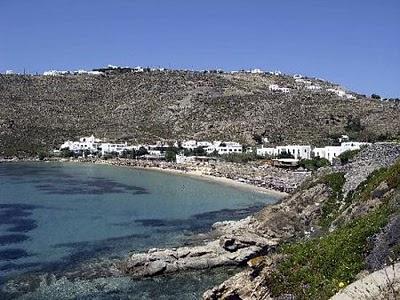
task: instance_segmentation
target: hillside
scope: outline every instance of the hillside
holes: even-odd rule
[[[354,100],[338,96],[326,89],[338,87],[331,83],[315,79],[306,79],[322,88],[318,90],[310,90],[290,76],[240,73],[233,74],[207,73],[187,71],[151,71],[139,73],[110,71],[103,75],[25,76],[21,75],[0,75],[0,155],[30,154],[57,146],[64,140],[94,133],[98,137],[111,139],[142,142],[164,139],[216,139],[235,140],[249,144],[255,143],[253,135],[264,136],[277,143],[312,143],[316,145],[331,142],[336,135],[346,133],[359,140],[374,140],[398,136],[400,132],[400,101],[383,102],[352,93]],[[270,91],[270,83],[291,89],[289,93]]]

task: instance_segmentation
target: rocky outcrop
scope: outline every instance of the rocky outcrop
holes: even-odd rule
[[[349,164],[335,168],[338,171],[345,172],[346,181],[343,187],[343,192],[345,198],[349,192],[354,190],[374,171],[392,165],[400,155],[400,145],[393,143],[377,143],[363,149]]]
[[[254,216],[238,221],[219,222],[213,225],[213,231],[209,234],[213,240],[198,246],[169,249],[152,249],[145,253],[132,254],[127,261],[120,266],[122,270],[133,277],[138,278],[170,273],[186,270],[202,269],[222,266],[243,265],[253,258],[271,252],[282,242],[298,235],[303,235],[312,231],[313,220],[319,212],[319,206],[331,193],[326,186],[321,184],[312,187],[308,190],[296,193],[292,196],[285,198],[281,203],[266,208]]]
[[[395,299],[399,299],[400,295],[400,262],[375,272],[351,284],[347,287],[331,298],[331,300],[372,300]]]
[[[195,270],[226,266],[236,266],[245,264],[249,259],[267,252],[277,245],[277,240],[265,238],[251,231],[255,221],[251,216],[240,221],[223,222],[214,224],[213,240],[198,246],[185,247],[169,249],[151,249],[146,253],[139,253],[131,255],[127,261],[121,265],[122,270],[133,277],[137,278],[153,276],[187,270]]]

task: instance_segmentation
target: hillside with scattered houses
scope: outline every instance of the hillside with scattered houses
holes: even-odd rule
[[[140,142],[160,140],[172,141],[192,139],[203,140],[234,140],[246,145],[253,145],[267,137],[272,144],[303,144],[324,145],[332,143],[342,134],[347,134],[353,139],[361,141],[373,141],[397,138],[400,134],[400,101],[382,101],[376,95],[372,98],[348,91],[335,84],[319,79],[285,75],[274,72],[231,72],[211,71],[205,72],[156,69],[104,68],[92,72],[64,73],[49,72],[45,75],[0,75],[0,156],[28,155],[58,147],[63,141],[93,134],[105,140],[113,141]]]

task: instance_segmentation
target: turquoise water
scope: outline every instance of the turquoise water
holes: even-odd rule
[[[152,298],[148,292],[158,290],[157,298],[168,298],[167,289],[161,287],[179,283],[183,289],[181,294],[198,296],[201,291],[224,279],[220,274],[206,276],[201,272],[181,277],[172,277],[143,281],[133,281],[126,278],[112,278],[106,268],[114,259],[126,257],[129,252],[140,251],[155,247],[176,246],[191,242],[192,234],[208,231],[212,223],[222,220],[242,218],[257,210],[263,205],[278,200],[271,196],[242,190],[228,186],[176,175],[107,166],[52,163],[19,163],[15,164],[0,164],[0,286],[3,285],[0,297],[12,297],[24,295],[30,299],[51,298],[61,298],[76,297],[80,292],[57,297],[49,289],[73,291],[72,282],[80,282],[80,286],[93,284],[100,285],[97,280],[103,280],[102,286],[112,283],[112,288],[106,291],[101,289],[95,291],[78,289],[85,298],[110,298],[109,290],[118,299]],[[10,291],[10,282],[16,283],[17,288]],[[95,270],[88,276],[88,265]],[[18,286],[19,281],[25,286],[23,292]],[[141,293],[132,293],[132,289],[140,289]],[[41,280],[41,288],[37,289]]]

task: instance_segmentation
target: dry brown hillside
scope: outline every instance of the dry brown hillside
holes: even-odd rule
[[[133,141],[152,141],[162,139],[222,139],[237,140],[247,144],[255,143],[254,135],[269,137],[273,142],[286,143],[328,143],[336,135],[346,133],[357,139],[381,139],[400,135],[400,102],[383,102],[352,93],[357,99],[347,100],[325,90],[336,86],[330,83],[314,79],[307,79],[323,88],[318,91],[310,91],[291,77],[266,74],[226,74],[179,71],[155,71],[139,73],[111,72],[103,76],[85,75],[43,76],[0,75],[0,155],[29,154],[42,149],[49,149],[60,144],[64,140],[90,134],[109,139]],[[273,83],[292,89],[289,94],[269,91],[268,86]]]

